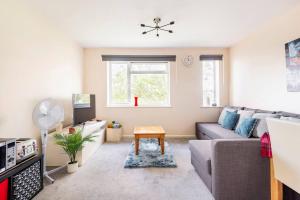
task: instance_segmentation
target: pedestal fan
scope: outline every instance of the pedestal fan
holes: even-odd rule
[[[44,172],[44,176],[50,183],[54,183],[54,179],[49,176],[51,174],[63,168],[64,166],[59,167],[49,171],[46,170],[46,157],[47,159],[46,152],[48,134],[48,130],[55,128],[55,126],[59,123],[63,121],[64,117],[64,111],[63,106],[54,100],[50,98],[47,98],[38,103],[35,107],[32,114],[32,118],[35,125],[40,129],[42,145],[43,162]]]

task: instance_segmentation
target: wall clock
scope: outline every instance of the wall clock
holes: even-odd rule
[[[193,57],[192,55],[187,55],[183,57],[182,60],[183,65],[187,67],[191,66],[193,63],[194,58]]]

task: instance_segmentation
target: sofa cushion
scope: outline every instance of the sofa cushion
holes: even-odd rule
[[[300,118],[291,117],[287,117],[281,116],[280,119],[283,120],[294,122],[300,123]]]
[[[265,110],[258,109],[248,108],[244,108],[244,110],[250,111],[254,111],[256,113],[265,113],[274,114],[277,112],[273,111]]]
[[[237,109],[229,107],[224,107],[220,115],[218,120],[218,124],[222,125],[225,117],[226,115],[226,113],[227,111],[232,112],[237,112]]]
[[[240,110],[237,112],[240,116],[239,117],[238,123],[237,121],[236,127],[239,127],[241,122],[242,122],[244,118],[252,117],[252,115],[256,112],[252,110]]]
[[[226,111],[226,115],[225,116],[222,124],[221,124],[223,128],[229,129],[232,130],[234,129],[239,119],[239,114],[235,113],[237,112],[232,112]]]
[[[258,119],[250,117],[248,118],[244,118],[242,122],[240,123],[239,127],[236,128],[235,132],[242,136],[242,137],[246,137],[247,138],[251,137],[252,134],[258,120]]]
[[[190,140],[189,143],[189,147],[194,159],[196,159],[202,166],[206,172],[206,173],[211,174],[211,157],[212,151],[211,144],[211,140]]]
[[[275,114],[267,113],[256,113],[251,117],[258,119],[258,121],[255,128],[254,127],[253,134],[251,134],[255,137],[260,137],[266,132],[268,132],[267,124],[266,122],[266,118],[279,118],[279,115]]]
[[[275,113],[277,114],[285,117],[289,117],[298,118],[300,119],[300,114],[291,113],[287,112],[280,111],[278,112]]]
[[[198,131],[199,131],[203,134],[207,135],[209,138],[214,139],[226,139],[243,138],[237,134],[235,134],[233,130],[224,129],[222,126],[216,123],[197,123],[197,127]]]

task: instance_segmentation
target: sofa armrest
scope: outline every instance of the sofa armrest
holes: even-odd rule
[[[218,139],[212,141],[212,156],[211,160],[212,170],[212,192],[216,200],[248,200],[259,199],[270,200],[270,186],[269,163],[269,159],[262,158],[260,154],[260,139]]]

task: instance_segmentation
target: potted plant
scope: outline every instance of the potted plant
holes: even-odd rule
[[[78,151],[82,150],[84,146],[84,143],[89,142],[93,142],[95,136],[91,134],[83,137],[82,134],[82,129],[74,129],[68,134],[62,133],[58,133],[54,135],[55,143],[60,146],[61,146],[68,156],[70,160],[70,161],[67,166],[67,169],[68,173],[72,173],[77,171],[78,167],[78,163],[76,159],[76,154],[77,156]]]

